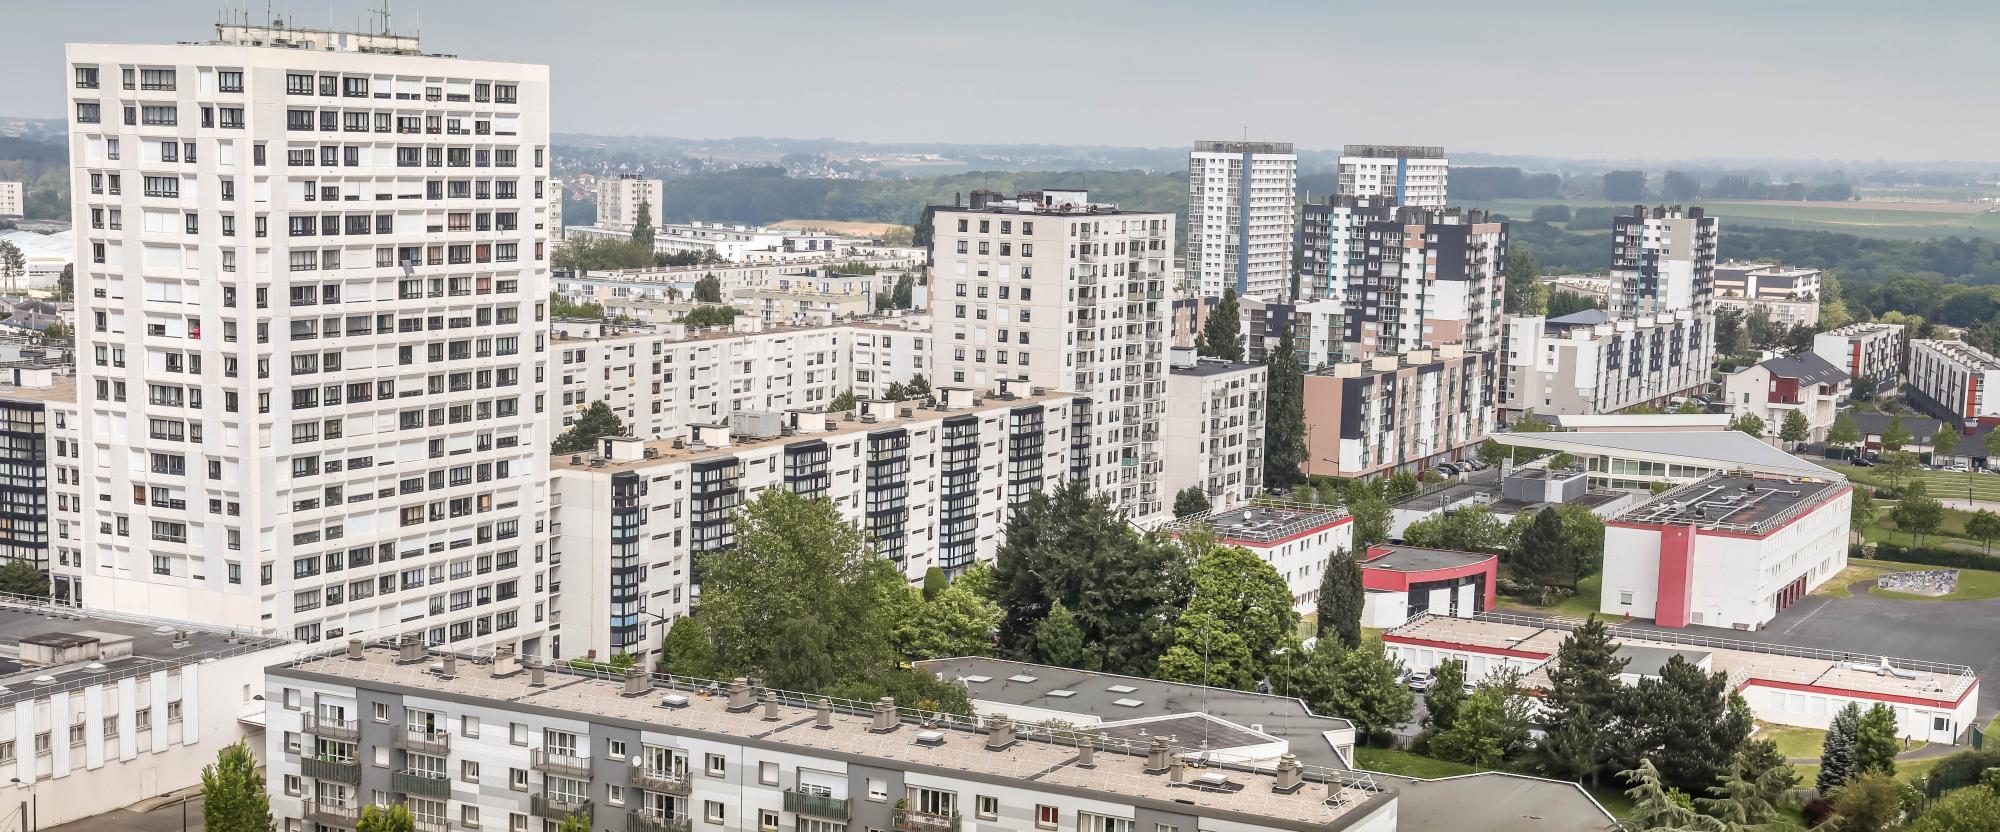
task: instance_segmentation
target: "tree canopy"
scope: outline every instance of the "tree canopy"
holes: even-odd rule
[[[265,782],[258,769],[258,763],[244,742],[240,741],[220,749],[215,763],[205,766],[201,774],[203,803],[202,811],[205,829],[215,832],[271,832],[273,824]]]
[[[555,438],[551,447],[552,453],[580,453],[594,450],[598,440],[605,437],[622,436],[626,430],[621,420],[604,400],[591,403],[573,425]]]
[[[1268,352],[1266,363],[1265,431],[1264,482],[1267,487],[1286,488],[1302,481],[1307,458],[1303,371],[1299,358],[1292,326],[1281,326],[1277,345]]]
[[[1299,617],[1294,608],[1292,595],[1284,579],[1272,565],[1242,547],[1218,544],[1204,527],[1182,533],[1182,543],[1190,551],[1192,595],[1176,623],[1173,644],[1159,660],[1159,678],[1250,690],[1258,681],[1273,678],[1272,666],[1288,651],[1295,655],[1299,649]]]
[[[1200,355],[1236,362],[1242,361],[1244,357],[1244,348],[1240,317],[1241,311],[1235,287],[1225,287],[1223,296],[1209,313],[1198,343]]]

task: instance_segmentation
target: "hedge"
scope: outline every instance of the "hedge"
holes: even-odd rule
[[[2000,571],[2000,557],[1964,550],[1913,546],[1907,547],[1889,543],[1876,543],[1869,546],[1850,546],[1850,559],[1868,559],[1952,568]]]

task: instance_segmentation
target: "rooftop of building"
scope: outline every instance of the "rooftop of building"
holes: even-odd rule
[[[567,333],[555,333],[550,340],[560,343],[595,342],[614,342],[639,339],[670,338],[674,343],[714,341],[735,338],[803,334],[840,329],[859,329],[889,333],[911,333],[920,331],[885,322],[892,319],[855,318],[823,324],[762,323],[756,331],[740,331],[728,326],[689,328],[682,337],[671,337],[666,324],[612,324],[594,334],[582,335]],[[564,319],[576,323],[598,323],[595,319]],[[695,304],[678,304],[692,309]],[[662,308],[677,305],[661,303]]]
[[[1369,547],[1367,559],[1363,561],[1363,567],[1400,572],[1422,572],[1460,568],[1494,560],[1495,556],[1490,554],[1410,546],[1398,544],[1380,544]]]
[[[1088,191],[1081,189],[1046,189],[1021,192],[1011,199],[996,192],[979,190],[972,191],[970,203],[964,204],[939,204],[930,206],[935,213],[969,213],[1014,214],[1033,216],[1164,216],[1165,212],[1121,210],[1116,203],[1099,203],[1089,201]]]
[[[1704,530],[1757,535],[1767,534],[1830,499],[1848,486],[1842,481],[1785,478],[1726,473],[1718,473],[1659,494],[1615,516],[1615,522],[1642,525],[1685,525]]]
[[[1614,628],[1610,637],[1620,647],[1710,654],[1710,671],[1726,674],[1732,692],[1754,681],[1847,691],[1876,696],[1904,697],[1925,702],[1955,702],[1972,693],[1980,678],[1965,665],[1737,640],[1702,634]],[[1425,614],[1382,634],[1386,642],[1415,641],[1513,653],[1522,657],[1551,659],[1571,630],[1583,623],[1572,619],[1487,612],[1474,619]],[[1549,663],[1545,662],[1527,674],[1523,681],[1531,688],[1547,686]],[[1664,666],[1666,655],[1636,650],[1631,656],[1657,657]]]
[[[1217,359],[1202,358],[1192,365],[1170,367],[1170,374],[1186,376],[1213,376],[1255,370],[1266,366],[1256,362],[1233,362]]]
[[[1912,347],[1926,347],[1957,363],[1982,371],[2000,370],[2000,359],[1986,352],[1961,341],[1953,340],[1921,339],[1913,342]]]
[[[1593,308],[1579,311],[1566,315],[1547,319],[1546,324],[1550,326],[1592,326],[1607,323],[1611,320],[1611,316],[1606,310]]]
[[[1350,144],[1343,146],[1341,155],[1345,157],[1380,158],[1445,159],[1445,149],[1440,146],[1424,146],[1365,144]]]
[[[1753,273],[1760,275],[1793,277],[1818,274],[1822,271],[1818,268],[1799,266],[1787,266],[1782,264],[1766,262],[1754,262],[1730,260],[1716,264],[1715,268],[1719,271],[1724,270],[1739,271],[1746,274]]]
[[[1713,654],[1706,650],[1692,649],[1681,649],[1633,643],[1621,643],[1616,646],[1614,655],[1627,661],[1624,672],[1647,676],[1657,676],[1675,655],[1692,664],[1698,665],[1711,659]]]
[[[1293,143],[1285,142],[1224,140],[1197,140],[1194,145],[1194,152],[1223,153],[1291,154],[1295,151]]]
[[[109,682],[191,664],[283,647],[293,642],[253,633],[214,628],[198,623],[145,618],[112,612],[56,606],[40,600],[0,598],[0,708],[26,698],[44,697],[53,692]],[[62,651],[64,660],[53,664],[37,664],[26,657],[23,648]]]
[[[875,704],[748,687],[738,701],[756,704],[735,709],[719,683],[682,677],[637,675],[646,695],[627,696],[627,682],[559,666],[546,669],[545,686],[535,686],[530,672],[494,673],[497,663],[460,659],[448,676],[429,657],[403,664],[393,646],[360,648],[358,659],[335,651],[268,668],[270,676],[480,703],[508,710],[603,722],[745,746],[853,759],[888,768],[1002,782],[1032,791],[1092,797],[1305,832],[1341,829],[1394,801],[1396,791],[1349,772],[1331,781],[1325,769],[1305,768],[1306,786],[1292,793],[1278,792],[1272,767],[1214,763],[1185,771],[1182,783],[1165,772],[1148,769],[1148,749],[1158,741],[1177,759],[1197,760],[1200,749],[1173,745],[1156,735],[1143,744],[1099,738],[1093,767],[1080,767],[1075,743],[1090,735],[1055,728],[1023,726],[1013,743],[992,751],[985,744],[996,721],[892,708],[888,714],[890,730],[876,730]],[[822,726],[813,703],[824,700],[831,706]]]
[[[52,383],[46,386],[18,386],[10,384],[0,384],[0,399],[20,401],[59,402],[78,402],[75,375],[58,371],[52,377]]]
[[[1812,385],[1835,384],[1852,379],[1849,374],[1816,353],[1809,351],[1802,351],[1791,355],[1772,358],[1761,362],[1757,365],[1768,371],[1772,376],[1797,380],[1801,384]]]
[[[1685,208],[1679,205],[1668,206],[1662,205],[1649,207],[1641,204],[1633,206],[1631,214],[1617,214],[1614,218],[1614,224],[1619,220],[1630,221],[1648,219],[1678,219],[1682,218],[1700,220],[1706,218],[1704,209],[1698,206]]]
[[[1344,508],[1278,500],[1262,500],[1249,504],[1204,512],[1168,523],[1162,528],[1171,532],[1179,532],[1198,526],[1208,527],[1219,537],[1233,543],[1259,545],[1275,543],[1334,526],[1352,518]]]
[[[888,402],[865,402],[871,406],[879,404],[886,415],[880,417],[859,415],[860,410],[826,413],[800,413],[800,418],[821,417],[832,427],[822,431],[801,431],[762,438],[732,438],[730,444],[718,446],[678,439],[644,440],[640,457],[635,459],[607,459],[591,454],[555,454],[550,459],[550,470],[613,473],[643,469],[658,465],[717,459],[813,440],[826,440],[901,428],[924,421],[1044,403],[1069,398],[1070,393],[1045,391],[1038,393],[1032,387],[1026,392],[982,396],[971,406],[949,408],[928,404],[924,401]]]
[[[1904,330],[1904,325],[1873,322],[1856,321],[1835,329],[1818,334],[1828,336],[1847,337],[1888,332],[1900,332]]]
[[[1498,432],[1490,435],[1500,444],[1570,452],[1573,456],[1640,457],[1713,469],[1744,469],[1761,472],[1838,481],[1844,479],[1840,474],[1785,452],[1755,437],[1736,431],[1558,431],[1534,433]]]

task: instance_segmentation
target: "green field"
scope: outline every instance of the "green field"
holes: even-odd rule
[[[1779,753],[1788,759],[1817,758],[1822,754],[1826,731],[1815,729],[1759,723],[1759,728],[1756,738],[1775,740]]]
[[[1432,758],[1401,750],[1357,746],[1355,750],[1355,762],[1357,767],[1366,770],[1425,779],[1432,779],[1476,773],[1485,770],[1471,765]]]
[[[1499,607],[1546,613],[1569,618],[1582,619],[1598,612],[1602,590],[1602,574],[1587,577],[1579,580],[1576,594],[1559,600],[1550,606],[1545,607],[1534,604],[1529,599],[1518,596],[1502,596],[1497,603]]]
[[[1900,210],[1869,207],[1866,203],[1829,203],[1809,205],[1747,201],[1697,203],[1708,213],[1721,219],[1724,226],[1765,227],[1844,233],[1869,238],[1899,240],[1926,240],[1951,236],[2000,239],[2000,214],[1963,212],[1958,210]],[[1628,208],[1631,206],[1598,201],[1500,199],[1466,203],[1471,207],[1491,210],[1525,220],[1537,206],[1563,203],[1573,208],[1597,207]],[[1604,227],[1565,229],[1577,233],[1609,231]]]
[[[1920,470],[1911,475],[1924,481],[1929,495],[1939,499],[1965,499],[1970,492],[1971,499],[2000,502],[2000,474],[1955,472]],[[1891,487],[1887,476],[1881,467],[1859,468],[1827,460],[1814,460],[1820,465],[1843,474],[1851,481],[1879,487]]]

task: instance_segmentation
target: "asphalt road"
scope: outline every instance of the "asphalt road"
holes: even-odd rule
[[[41,832],[183,832],[181,802],[175,801],[161,805],[149,812],[140,813],[121,809],[116,811],[45,829]],[[197,795],[186,801],[186,832],[198,832],[204,828],[202,799]]]

